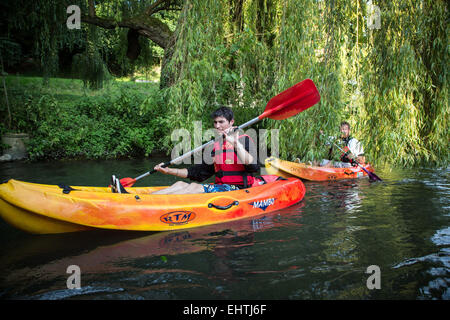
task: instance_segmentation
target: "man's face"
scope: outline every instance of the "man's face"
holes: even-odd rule
[[[229,121],[224,117],[219,116],[219,117],[214,118],[214,127],[220,134],[227,133],[229,129],[233,126],[234,122],[234,120]]]
[[[343,138],[347,138],[349,136],[350,132],[350,130],[348,126],[347,125],[343,125],[340,127],[341,137]]]

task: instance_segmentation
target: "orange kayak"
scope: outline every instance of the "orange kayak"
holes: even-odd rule
[[[0,216],[11,225],[27,232],[41,234],[71,232],[98,229],[134,230],[145,231],[162,231],[183,229],[215,224],[255,216],[288,207],[302,200],[305,193],[305,187],[299,179],[286,179],[247,189],[227,192],[178,195],[153,195],[149,193],[166,187],[143,187],[127,188],[128,194],[112,193],[109,188],[99,187],[81,187],[75,186],[66,194],[60,186],[29,183],[11,179],[6,183],[0,184]]]
[[[282,160],[274,157],[265,159],[265,166],[268,173],[278,175],[286,178],[295,177],[311,181],[328,181],[359,178],[367,176],[366,172],[358,166],[349,168],[333,168],[314,166],[308,165],[304,163],[299,163]],[[367,164],[363,167],[370,172],[374,172],[374,170],[370,164]]]

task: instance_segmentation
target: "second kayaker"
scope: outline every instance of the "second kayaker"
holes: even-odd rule
[[[219,142],[216,142],[212,153],[213,163],[209,164],[203,163],[180,169],[176,168],[162,167],[163,162],[153,168],[162,173],[176,176],[182,178],[187,178],[194,181],[201,182],[215,175],[215,184],[188,183],[183,181],[179,181],[167,188],[151,193],[154,194],[189,194],[231,191],[249,187],[257,183],[257,179],[252,175],[260,170],[255,156],[249,150],[256,150],[252,139],[246,135],[239,136],[239,132],[229,133],[233,128],[234,120],[233,110],[227,107],[219,107],[212,115],[214,127],[220,135],[224,136],[222,147]]]
[[[340,156],[339,161],[327,160],[325,159],[320,162],[319,166],[327,167],[344,168],[350,168],[353,164],[353,160],[356,160],[359,164],[364,165],[365,163],[364,149],[360,142],[355,138],[350,136],[350,124],[345,121],[340,124],[341,140],[343,147],[343,152]],[[332,143],[329,152],[329,156],[331,160],[333,152],[333,145]]]

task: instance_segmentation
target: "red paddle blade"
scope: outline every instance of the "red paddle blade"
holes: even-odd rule
[[[320,101],[320,95],[315,85],[311,79],[306,79],[273,97],[267,104],[264,113],[259,116],[260,121],[261,119],[268,117],[275,120],[282,120],[295,115],[307,109]]]
[[[121,183],[123,187],[130,187],[136,183],[136,180],[132,178],[122,178],[121,180],[120,178],[120,183]]]

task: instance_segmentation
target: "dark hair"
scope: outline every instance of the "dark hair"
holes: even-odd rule
[[[218,117],[223,117],[229,121],[233,120],[234,119],[234,115],[232,109],[228,107],[223,106],[221,107],[220,107],[211,114],[211,117],[214,119]]]
[[[350,131],[350,127],[351,128],[349,123],[345,121],[343,121],[342,123],[341,121],[340,127],[344,126],[344,125],[348,127]]]

